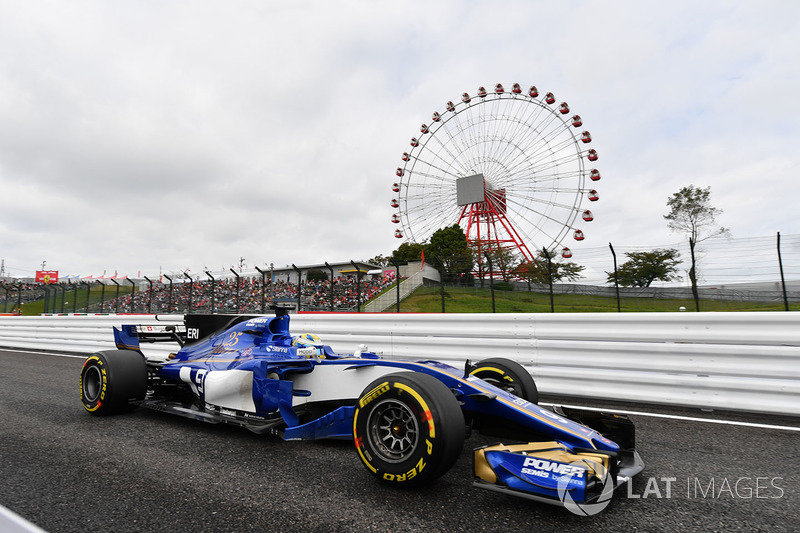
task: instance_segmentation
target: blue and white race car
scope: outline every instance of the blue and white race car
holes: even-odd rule
[[[186,315],[184,326],[144,327],[129,325],[114,329],[117,350],[105,350],[87,357],[80,375],[80,396],[85,410],[95,416],[126,412],[138,406],[164,411],[207,422],[236,424],[257,433],[271,433],[287,440],[352,439],[359,458],[369,473],[391,486],[413,487],[429,484],[450,469],[461,453],[465,439],[473,429],[509,442],[473,450],[475,486],[554,504],[589,504],[609,498],[612,492],[643,469],[642,460],[634,448],[634,426],[626,416],[573,409],[539,407],[537,388],[530,374],[515,361],[493,357],[460,369],[434,361],[403,362],[386,360],[373,353],[338,354],[313,335],[292,336],[289,331],[290,315],[278,307],[275,316],[233,315]],[[177,341],[182,348],[168,356],[145,356],[140,347],[143,342]]]

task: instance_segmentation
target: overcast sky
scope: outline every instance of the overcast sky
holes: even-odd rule
[[[244,258],[248,267],[361,260],[390,253],[402,242],[393,237],[391,186],[409,140],[445,102],[494,83],[532,85],[551,92],[581,114],[601,157],[600,201],[591,205],[595,217],[582,244],[570,243],[580,264],[580,247],[658,247],[683,240],[665,226],[666,200],[684,185],[711,186],[713,205],[725,211],[719,220],[737,238],[800,234],[797,193],[800,102],[800,2],[794,1],[446,1],[81,1],[0,0],[0,257],[12,276],[31,276],[43,263],[65,275],[140,274],[227,269]]]

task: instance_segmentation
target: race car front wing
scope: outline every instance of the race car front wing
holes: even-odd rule
[[[634,448],[634,431],[632,423],[623,415],[600,413],[586,410],[557,408],[558,412],[585,423],[602,434],[604,439],[613,439],[622,445],[617,452],[586,448],[572,447],[556,441],[548,441],[509,445],[499,444],[480,447],[473,451],[474,486],[481,488],[551,504],[562,505],[573,503],[582,505],[609,499],[614,490],[622,486],[644,469],[644,463]]]

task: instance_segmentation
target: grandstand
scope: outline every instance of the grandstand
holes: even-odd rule
[[[248,271],[209,272],[202,275],[168,274],[161,276],[159,280],[120,278],[96,278],[47,286],[29,282],[5,283],[0,286],[0,312],[15,312],[19,306],[17,299],[23,304],[45,299],[48,310],[87,313],[253,313],[268,312],[270,305],[278,303],[306,311],[355,311],[395,282],[395,269],[382,270],[379,266],[364,262],[354,262],[252,270]],[[63,303],[71,293],[72,308]],[[82,300],[80,308],[74,303]]]

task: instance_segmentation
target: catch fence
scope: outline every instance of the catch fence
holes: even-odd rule
[[[718,238],[700,242],[694,247],[700,306],[691,291],[688,273],[691,267],[689,243],[680,243],[646,248],[618,246],[577,247],[572,259],[557,258],[553,261],[571,261],[583,267],[580,278],[571,283],[536,284],[517,281],[511,282],[512,291],[494,291],[496,299],[541,304],[531,310],[544,312],[580,310],[617,311],[674,311],[684,308],[691,311],[794,310],[800,306],[800,235],[778,235],[765,237],[732,239]],[[235,277],[222,272],[208,278],[175,276],[167,281],[152,281],[148,278],[73,282],[46,285],[11,279],[0,280],[0,313],[17,314],[21,308],[28,314],[53,313],[240,313],[268,312],[271,304],[288,305],[303,311],[364,311],[368,302],[382,292],[394,292],[393,279],[363,274],[358,284],[353,278],[323,282],[303,280],[298,298],[297,284],[287,281],[273,282],[260,275]],[[669,282],[656,282],[650,287],[614,287],[614,250],[619,268],[627,259],[628,253],[675,248],[681,260],[675,278]],[[421,287],[416,294],[439,294],[443,304],[430,311],[440,312],[448,295],[465,294],[487,297],[491,282],[484,278],[471,285]],[[401,293],[400,311],[408,311],[401,302],[408,295]],[[387,310],[397,310],[390,296]]]

